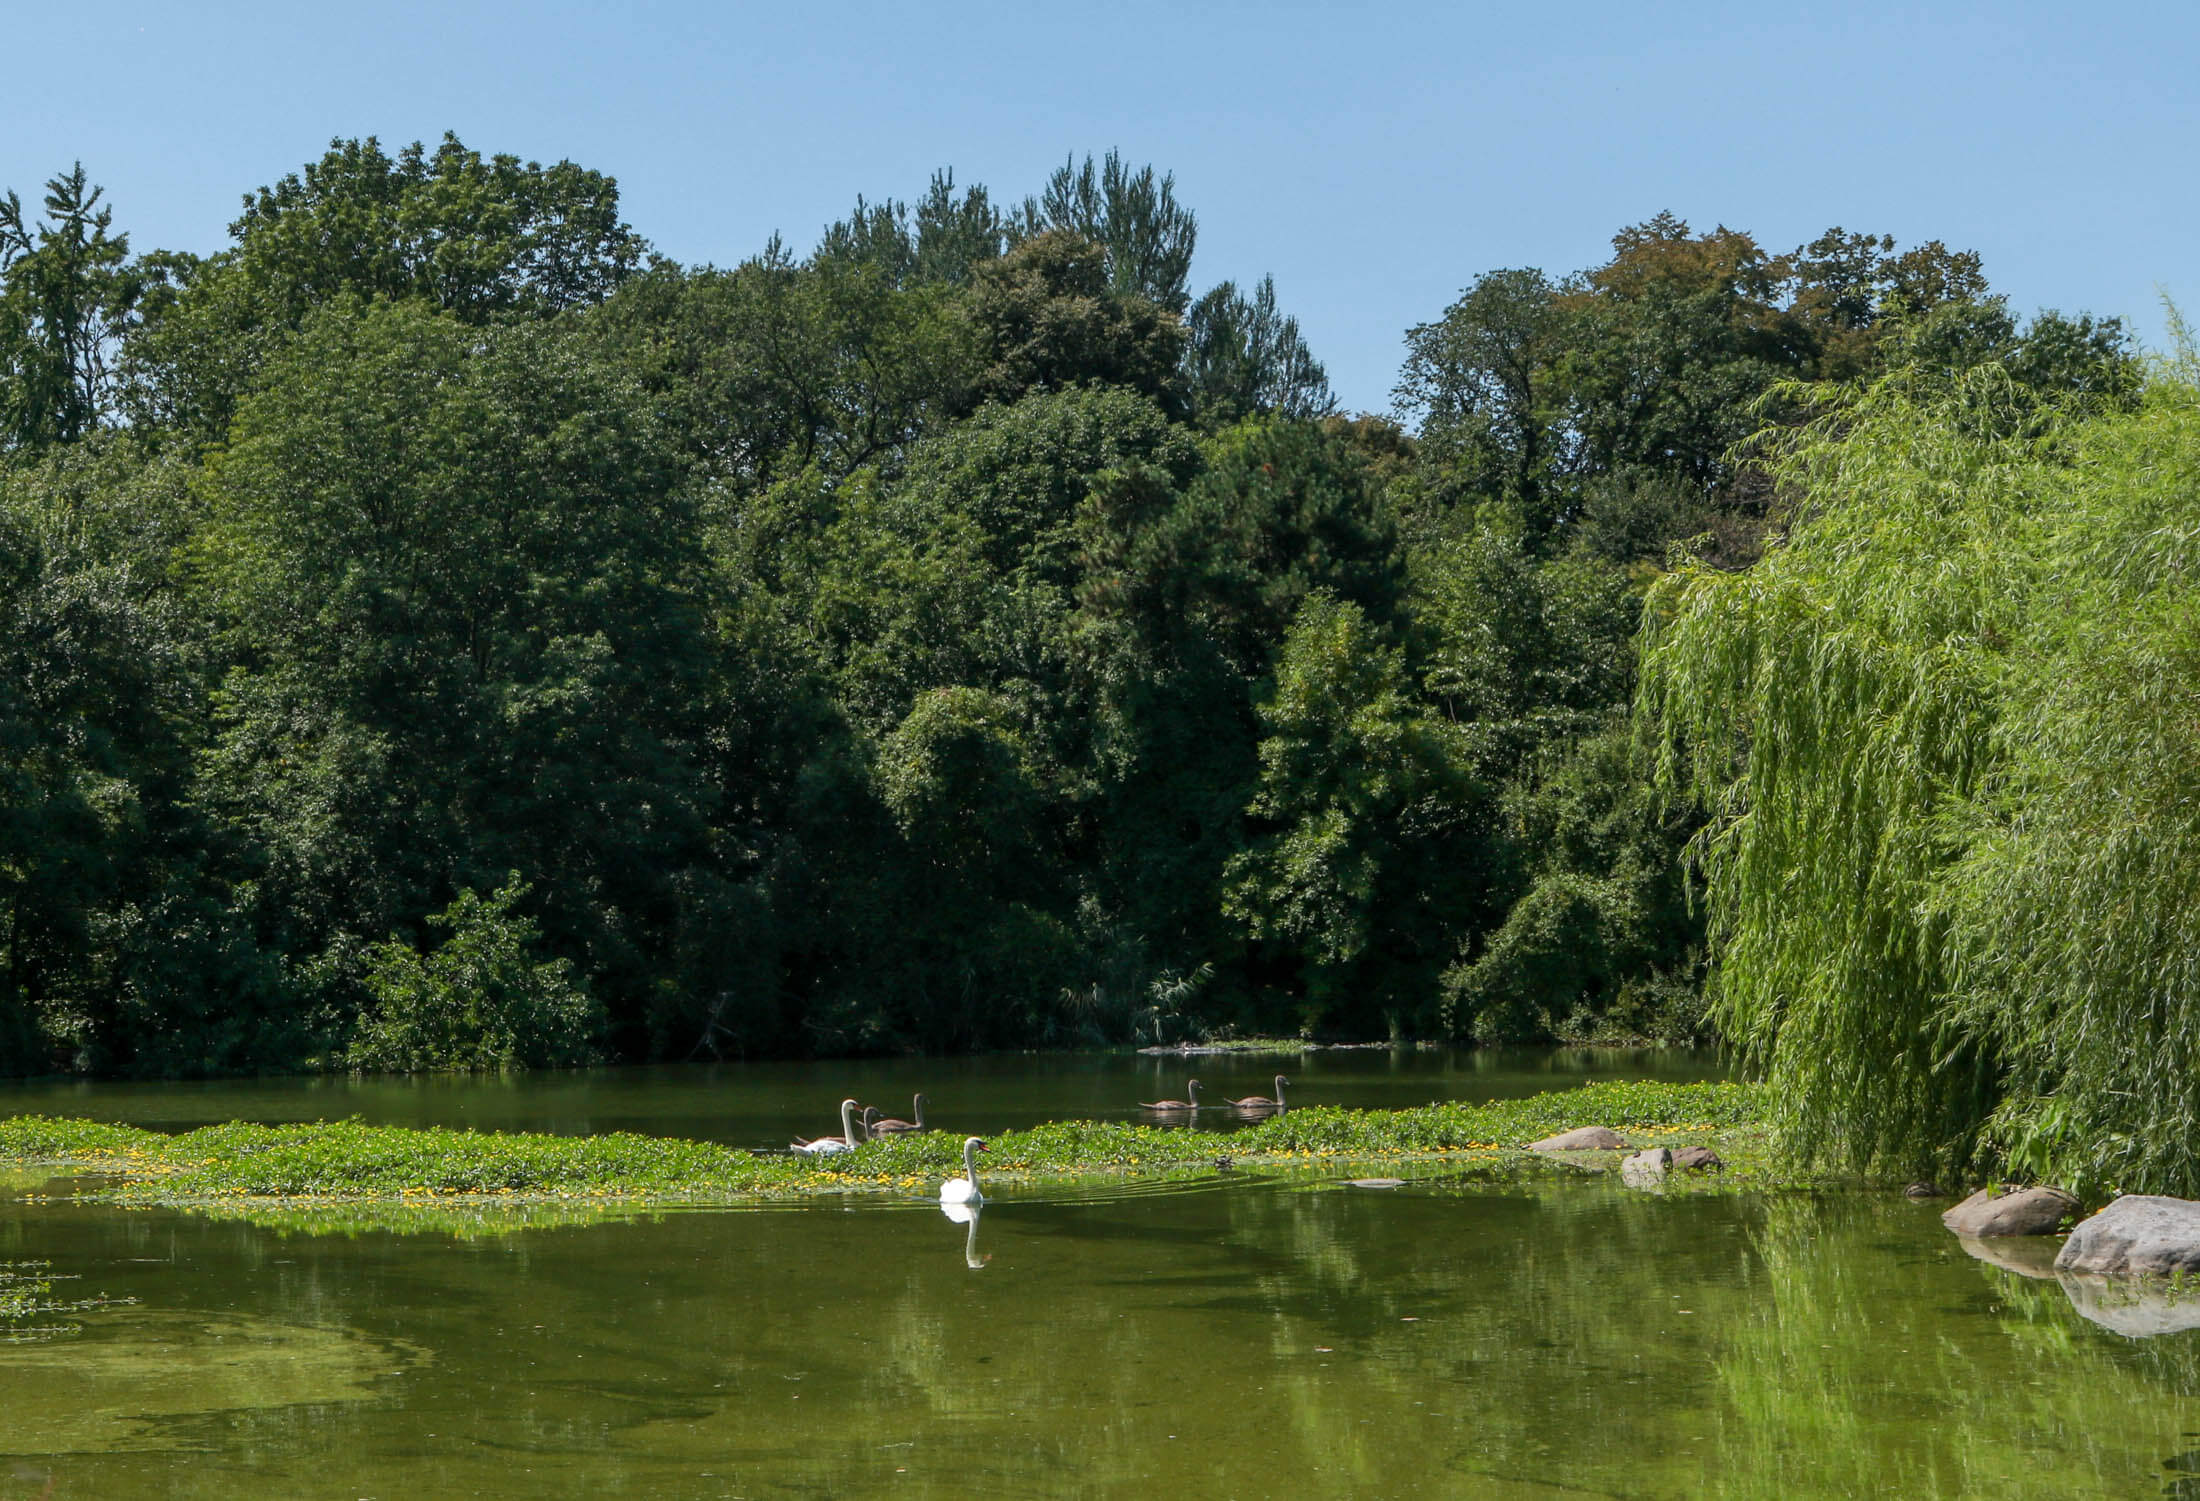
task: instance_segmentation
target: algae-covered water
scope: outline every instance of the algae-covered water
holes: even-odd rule
[[[74,1295],[136,1299],[42,1320],[53,1332],[0,1346],[0,1501],[21,1497],[1115,1497],[2200,1496],[2200,1330],[2131,1340],[2081,1316],[2059,1284],[1976,1259],[1938,1226],[1938,1207],[1882,1194],[1651,1193],[1557,1167],[1495,1178],[1421,1176],[1392,1191],[1233,1170],[1185,1187],[1023,1193],[1003,1184],[972,1225],[948,1219],[936,1203],[869,1199],[508,1227],[474,1218],[441,1233],[392,1234],[359,1217],[255,1222],[75,1202],[27,1174],[0,1181],[0,1262],[46,1261]]]

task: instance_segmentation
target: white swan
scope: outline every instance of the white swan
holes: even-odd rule
[[[843,1134],[838,1137],[828,1136],[810,1140],[798,1138],[790,1146],[791,1151],[805,1155],[830,1155],[852,1151],[859,1142],[854,1121],[855,1099],[843,1099],[840,1109]]]
[[[1280,1113],[1285,1109],[1284,1098],[1285,1085],[1289,1082],[1285,1075],[1274,1075],[1275,1096],[1271,1098],[1256,1095],[1226,1100],[1233,1108],[1249,1111],[1276,1111]]]
[[[907,1121],[896,1118],[885,1118],[877,1121],[871,1126],[874,1136],[884,1134],[897,1134],[925,1130],[925,1108],[928,1098],[925,1094],[919,1093],[914,1096],[914,1121]]]
[[[985,1142],[975,1136],[966,1138],[963,1150],[965,1177],[949,1180],[941,1186],[939,1197],[942,1204],[979,1204],[984,1201],[976,1179],[974,1152],[987,1150]]]

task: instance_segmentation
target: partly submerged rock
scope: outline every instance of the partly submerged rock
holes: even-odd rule
[[[1700,1146],[1683,1147],[1672,1153],[1672,1167],[1692,1171],[1724,1170],[1725,1163],[1711,1148]]]
[[[1935,1184],[1929,1181],[1921,1180],[1910,1183],[1904,1190],[1905,1197],[1916,1200],[1944,1197],[1942,1190]]]
[[[2063,1274],[2057,1278],[2073,1306],[2083,1317],[2115,1332],[2133,1338],[2143,1338],[2200,1328],[2200,1289],[2173,1288],[2170,1283]]]
[[[1625,1158],[1620,1165],[1621,1179],[1632,1186],[1645,1187],[1661,1183],[1674,1162],[1674,1155],[1671,1150],[1661,1147],[1642,1151]]]
[[[1603,1126],[1585,1126],[1548,1137],[1529,1144],[1528,1150],[1544,1152],[1625,1150],[1628,1144],[1619,1133]]]
[[[2200,1277],[2200,1202],[2153,1195],[2128,1195],[2115,1200],[2073,1229],[2056,1263],[2057,1271],[2107,1276],[2167,1276],[2181,1273],[2189,1277]]]
[[[2075,1197],[2061,1189],[2046,1186],[2019,1189],[1999,1195],[1985,1188],[1942,1214],[1944,1226],[1958,1234],[1979,1237],[2053,1234],[2064,1218],[2078,1207]]]

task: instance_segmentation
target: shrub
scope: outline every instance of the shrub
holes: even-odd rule
[[[515,872],[487,899],[469,890],[428,922],[449,935],[427,955],[395,936],[371,950],[365,984],[373,1003],[348,1049],[347,1062],[357,1070],[475,1070],[576,1065],[594,1061],[602,1013],[583,982],[574,980],[569,960],[536,958],[536,925],[513,909],[528,891]]]

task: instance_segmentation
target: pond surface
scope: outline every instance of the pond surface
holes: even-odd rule
[[[1026,1194],[1004,1183],[972,1225],[928,1202],[847,1198],[790,1208],[683,1212],[511,1229],[395,1235],[358,1218],[233,1220],[73,1203],[31,1177],[0,1178],[0,1262],[50,1261],[59,1293],[136,1298],[43,1321],[76,1327],[0,1348],[0,1499],[169,1497],[1292,1497],[2200,1497],[2200,1330],[2130,1340],[2082,1316],[2057,1283],[1977,1260],[1938,1226],[1938,1205],[1867,1193],[1654,1195],[1556,1166],[1520,1179],[1422,1175],[1391,1191],[1236,1171],[1188,1186]]]
[[[1287,1074],[1290,1103],[1382,1108],[1517,1097],[1604,1079],[1700,1080],[1727,1076],[1716,1054],[1683,1050],[1397,1050],[1322,1049],[1304,1054],[1175,1057],[1067,1053],[620,1068],[507,1076],[311,1077],[200,1083],[0,1085],[0,1117],[32,1113],[107,1120],[172,1132],[237,1119],[265,1122],[339,1120],[356,1115],[373,1124],[543,1131],[572,1135],[627,1131],[753,1146],[785,1146],[792,1136],[838,1133],[837,1101],[852,1094],[889,1116],[909,1118],[915,1092],[929,1094],[928,1125],[962,1134],[986,1134],[1060,1120],[1148,1119],[1138,1101],[1185,1097],[1188,1077],[1201,1080],[1203,1100],[1272,1094],[1274,1074]],[[1224,1109],[1198,1117],[1200,1128],[1228,1130],[1245,1124]]]

